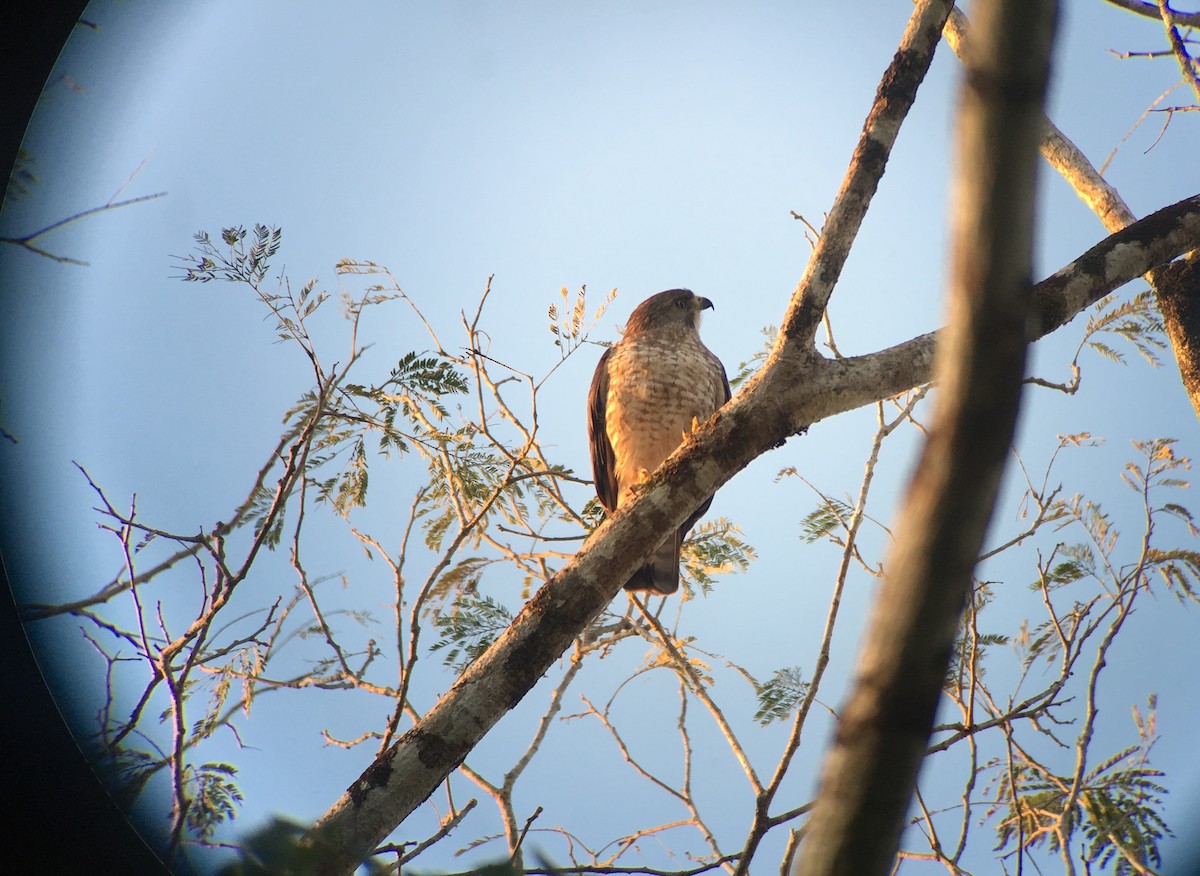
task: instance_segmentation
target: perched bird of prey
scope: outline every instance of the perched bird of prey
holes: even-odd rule
[[[590,446],[595,485],[600,502],[610,514],[633,498],[633,487],[647,478],[682,442],[686,435],[730,399],[731,390],[721,361],[700,341],[699,324],[700,311],[714,307],[711,301],[686,289],[672,289],[649,297],[633,310],[621,340],[605,351],[598,364],[590,388],[588,404]],[[711,496],[666,540],[624,586],[626,590],[670,594],[679,588],[680,545],[690,529],[709,507]]]

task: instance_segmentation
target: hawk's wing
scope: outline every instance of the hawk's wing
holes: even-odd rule
[[[598,363],[590,386],[588,400],[588,429],[593,473],[596,492],[601,503],[610,514],[616,510],[618,491],[614,450],[609,440],[606,425],[606,415],[609,384],[608,370],[611,348],[605,350]]]
[[[679,529],[680,541],[685,538],[687,534],[699,519],[706,513],[712,502],[712,496],[702,503],[684,523]],[[731,398],[731,389],[724,366],[717,357],[710,352],[710,357],[720,371],[722,380],[723,398],[718,408],[729,402]]]

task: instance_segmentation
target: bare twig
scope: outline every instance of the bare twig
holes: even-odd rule
[[[1167,39],[1172,54],[1178,63],[1183,79],[1193,90],[1196,95],[1197,103],[1200,104],[1200,71],[1195,60],[1190,55],[1179,32],[1175,13],[1170,8],[1168,0],[1157,0],[1158,11],[1164,25]]]
[[[21,237],[0,237],[0,244],[5,243],[15,245],[59,263],[88,266],[88,262],[61,255],[55,255],[33,244],[34,242],[56,230],[92,216],[166,196],[166,191],[137,197],[118,202],[109,202],[103,205],[85,210],[53,223]]]

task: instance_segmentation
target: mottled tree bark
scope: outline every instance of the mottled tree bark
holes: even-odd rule
[[[1167,335],[1171,343],[1184,387],[1200,419],[1200,250],[1190,252],[1187,257],[1149,272],[1146,277],[1154,290]]]

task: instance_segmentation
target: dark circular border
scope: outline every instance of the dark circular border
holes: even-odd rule
[[[0,845],[0,872],[20,874],[91,872],[122,873],[152,876],[169,872],[110,798],[75,741],[49,691],[20,622],[12,592],[0,554],[0,700],[6,704],[6,718],[0,722],[0,749],[9,807],[3,823],[8,840]],[[0,115],[0,166],[6,186],[25,130],[52,68],[87,3],[77,0],[8,0],[0,5],[0,83],[4,84],[4,111]]]

